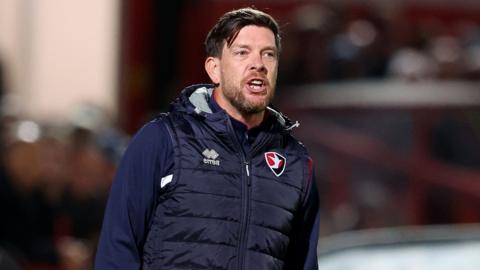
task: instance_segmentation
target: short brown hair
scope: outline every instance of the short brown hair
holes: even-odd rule
[[[278,24],[272,16],[259,10],[252,8],[243,8],[235,10],[226,13],[222,16],[209,32],[206,38],[205,43],[206,53],[207,57],[213,56],[214,57],[221,57],[223,46],[226,42],[227,46],[231,45],[242,28],[249,25],[254,25],[269,28],[273,33],[275,37],[275,43],[279,53],[281,50],[281,41],[280,32]]]

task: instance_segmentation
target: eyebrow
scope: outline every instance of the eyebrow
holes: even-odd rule
[[[262,50],[271,50],[277,52],[278,52],[278,50],[276,46],[268,46]]]
[[[229,48],[235,48],[250,49],[251,47],[251,46],[244,44],[231,44],[233,45]],[[277,50],[276,46],[268,46],[264,48],[262,48],[262,51],[268,50],[272,50],[273,51],[278,52],[278,48]]]

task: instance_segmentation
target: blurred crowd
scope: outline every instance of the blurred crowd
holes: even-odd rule
[[[403,8],[392,1],[378,5],[344,6],[333,1],[317,2],[313,1],[292,11],[284,28],[283,50],[279,74],[279,85],[294,85],[307,83],[356,79],[400,78],[412,80],[425,79],[457,79],[480,80],[480,22],[478,18],[462,16],[461,10],[468,14],[468,9],[459,7],[456,11],[457,17],[444,18],[433,9],[430,13],[409,11],[407,6]],[[444,7],[444,12],[449,10]]]
[[[22,269],[70,270],[81,269],[91,269],[96,244],[103,217],[103,213],[110,185],[117,162],[128,137],[109,125],[98,121],[99,112],[88,106],[82,110],[90,113],[80,113],[83,117],[62,126],[53,126],[19,118],[6,112],[2,115],[1,128],[0,197],[0,252],[1,258],[5,258],[6,254]],[[11,265],[7,266],[4,259],[0,259],[0,269],[18,269]]]

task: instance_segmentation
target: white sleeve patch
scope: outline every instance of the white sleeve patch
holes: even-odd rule
[[[160,185],[162,189],[165,185],[166,185],[172,181],[173,175],[174,174],[171,174],[166,176],[162,178],[161,177],[161,181]]]

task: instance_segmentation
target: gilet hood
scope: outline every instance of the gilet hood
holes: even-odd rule
[[[221,119],[228,116],[224,110],[220,110],[219,112],[213,112],[209,105],[209,101],[212,97],[214,86],[213,84],[196,84],[183,89],[179,97],[171,103],[170,112],[178,112],[191,114],[195,114],[210,120]],[[287,117],[282,113],[274,108],[273,105],[268,105],[266,109],[268,113],[276,118],[276,124],[284,131],[288,132],[300,125],[298,121],[294,122]]]

